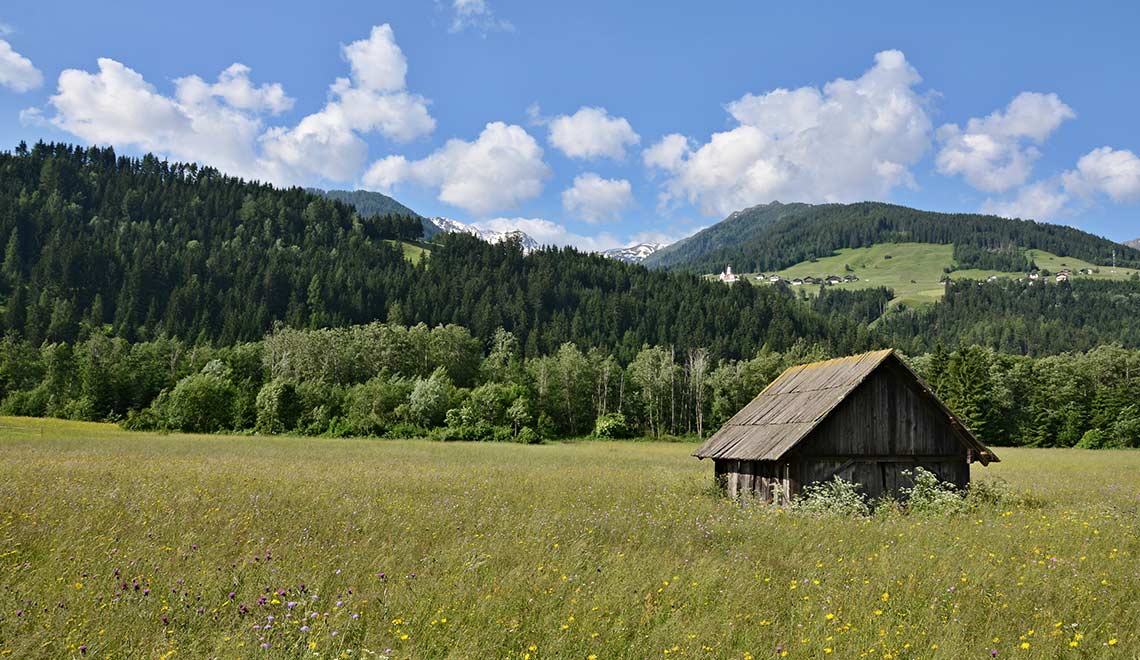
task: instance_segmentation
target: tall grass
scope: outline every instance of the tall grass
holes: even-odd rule
[[[653,658],[837,657],[842,658],[1135,657],[1140,650],[1137,506],[1140,502],[1140,452],[1004,449],[1002,463],[974,471],[977,479],[1004,479],[1039,503],[1030,508],[991,508],[953,517],[886,512],[867,518],[801,515],[762,505],[728,502],[709,493],[712,465],[692,459],[685,444],[593,442],[550,446],[131,434],[103,425],[0,418],[0,658]]]

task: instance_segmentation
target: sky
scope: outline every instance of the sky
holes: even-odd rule
[[[1140,3],[974,2],[943,3],[730,1],[630,3],[584,0],[572,3],[513,0],[219,1],[184,3],[6,0],[0,8],[0,150],[39,140],[114,146],[119,153],[201,162],[235,175],[279,184],[373,190],[390,194],[423,215],[450,217],[492,229],[522,228],[541,242],[601,249],[647,241],[670,242],[716,222],[735,210],[771,201],[836,202],[879,200],[946,212],[983,212],[1067,224],[1117,240],[1140,237],[1140,134],[1137,129]]]

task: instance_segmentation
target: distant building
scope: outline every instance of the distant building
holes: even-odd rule
[[[781,278],[778,274],[773,274],[767,279],[771,283],[778,283],[784,280]]]
[[[799,286],[804,284],[804,280],[799,278],[795,278],[791,280],[791,284],[794,286]]]
[[[986,281],[989,282],[995,282],[999,279],[997,275],[992,275],[988,277]]]
[[[1034,272],[1030,272],[1028,276],[1031,281],[1035,281],[1039,279],[1041,274],[1035,271]]]
[[[837,285],[843,281],[837,276],[829,276],[826,281],[830,285]]]
[[[1069,274],[1065,273],[1061,273],[1056,276],[1056,282],[1059,282],[1058,283],[1067,281],[1069,278]]]
[[[728,284],[734,283],[738,281],[737,276],[733,273],[730,265],[728,265],[722,273],[718,277],[719,281]]]

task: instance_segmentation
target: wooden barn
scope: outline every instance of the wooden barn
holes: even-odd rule
[[[785,502],[795,495],[802,485],[826,481],[835,476],[862,485],[862,492],[872,498],[894,493],[911,482],[901,472],[919,466],[962,488],[970,482],[970,463],[980,461],[983,465],[1000,460],[982,445],[906,363],[891,349],[789,368],[694,452],[694,457],[713,459],[717,480],[731,497],[750,493],[763,500]]]

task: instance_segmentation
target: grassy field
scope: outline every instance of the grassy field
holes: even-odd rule
[[[802,262],[779,272],[785,279],[854,274],[861,279],[857,282],[841,284],[837,287],[856,289],[884,286],[894,289],[896,297],[893,302],[914,306],[940,300],[943,294],[943,287],[939,280],[945,275],[944,268],[953,264],[953,246],[922,243],[889,243],[860,248],[838,250],[836,255],[819,259],[815,262]],[[1099,268],[1091,263],[1069,257],[1062,257],[1040,250],[1028,250],[1039,267],[1055,273],[1066,267],[1076,272],[1083,268]],[[1099,266],[1101,272],[1087,276],[1077,275],[1076,278],[1109,279],[1128,279],[1138,270],[1118,267],[1114,273],[1110,266]],[[957,279],[985,279],[992,275],[1017,278],[1019,274],[971,269],[954,272],[951,276]],[[806,286],[814,293],[818,286]]]
[[[421,246],[406,242],[392,240],[384,241],[391,244],[398,244],[402,249],[404,258],[408,261],[414,264],[418,264],[426,254],[430,254],[429,250]]]
[[[692,445],[594,442],[533,446],[392,441],[128,434],[104,425],[0,417],[0,658],[740,658],[791,657],[892,658],[1132,658],[1140,654],[1137,506],[1140,502],[1140,452],[1003,449],[1001,463],[975,472],[975,479],[1003,479],[1040,502],[946,517],[889,513],[869,519],[818,518],[718,499],[709,489],[712,466],[689,457]]]

